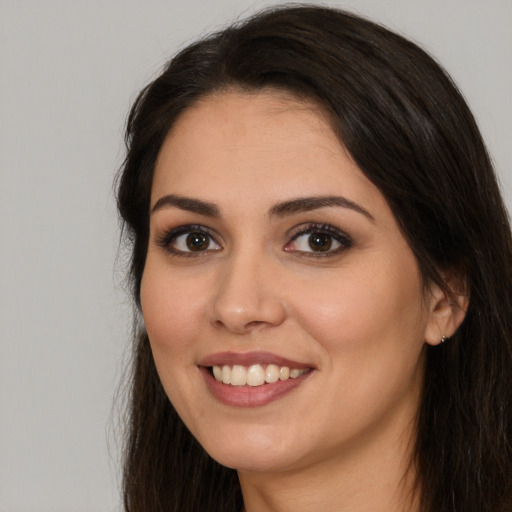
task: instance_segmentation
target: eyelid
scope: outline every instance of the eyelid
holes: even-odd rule
[[[295,252],[308,257],[326,257],[338,254],[350,248],[355,243],[352,237],[344,231],[329,224],[315,223],[310,223],[308,224],[303,224],[294,230],[292,230],[290,241],[286,243],[284,250],[287,252]],[[341,245],[337,248],[328,250],[324,252],[320,251],[306,251],[290,249],[287,249],[287,246],[297,240],[299,237],[314,233],[325,234],[331,237]]]
[[[302,224],[289,231],[288,236],[289,240],[284,247],[284,252],[294,252],[309,257],[323,257],[332,256],[342,252],[350,248],[354,243],[353,238],[344,231],[329,224],[321,223],[309,223]],[[222,250],[222,245],[218,239],[218,235],[210,229],[201,224],[189,224],[187,225],[182,225],[169,229],[163,230],[155,236],[156,244],[164,249],[171,254],[186,257],[193,256],[197,257],[210,252],[216,252]],[[296,249],[289,247],[295,241],[300,237],[313,233],[325,234],[331,237],[340,245],[338,247],[324,251],[308,251]],[[210,239],[216,247],[197,251],[176,249],[172,244],[178,237],[195,232],[202,233]]]
[[[190,224],[188,225],[181,225],[170,229],[164,230],[155,237],[156,244],[164,249],[171,254],[188,257],[189,256],[200,256],[206,253],[219,251],[223,248],[212,230],[202,225],[196,224]],[[172,242],[176,240],[178,237],[195,232],[201,233],[208,237],[218,248],[209,248],[199,251],[184,251],[172,247]]]

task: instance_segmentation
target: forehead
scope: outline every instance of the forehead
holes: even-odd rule
[[[177,193],[211,200],[251,198],[258,195],[279,200],[285,195],[323,195],[334,192],[358,196],[361,200],[370,192],[379,193],[359,169],[334,132],[329,117],[321,107],[312,101],[303,100],[281,91],[266,90],[252,93],[233,91],[217,93],[203,98],[181,115],[166,138],[158,156],[153,183],[152,204],[162,194]]]
[[[330,119],[322,106],[309,100],[298,98],[290,93],[273,89],[265,89],[261,91],[248,92],[237,90],[231,90],[214,93],[200,99],[180,115],[167,136],[161,149],[160,156],[167,151],[171,151],[178,146],[185,150],[184,142],[214,150],[217,146],[220,150],[227,144],[233,149],[238,145],[247,149],[256,148],[270,150],[292,145],[301,146],[307,137],[308,144],[327,144],[332,149],[345,151],[342,144],[338,141],[331,126]]]

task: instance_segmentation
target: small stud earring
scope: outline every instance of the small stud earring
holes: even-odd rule
[[[441,338],[440,343],[442,344],[446,342],[448,338],[444,335],[442,335]]]

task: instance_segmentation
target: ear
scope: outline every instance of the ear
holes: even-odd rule
[[[451,337],[456,331],[464,319],[469,303],[469,298],[465,291],[465,285],[457,288],[463,292],[453,290],[448,292],[435,285],[431,285],[427,301],[429,304],[429,318],[425,334],[425,342],[432,346],[435,346],[441,343],[447,338]]]

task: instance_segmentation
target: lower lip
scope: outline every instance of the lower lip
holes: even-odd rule
[[[210,392],[217,400],[224,404],[236,407],[243,407],[247,408],[263,406],[275,401],[299,386],[313,373],[309,371],[294,379],[289,379],[259,386],[234,386],[217,381],[206,367],[199,367]]]

